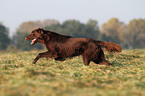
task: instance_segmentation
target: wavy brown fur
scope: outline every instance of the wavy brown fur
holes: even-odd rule
[[[117,44],[112,42],[100,41],[96,41],[96,43],[110,52],[121,52],[122,50],[121,46]]]

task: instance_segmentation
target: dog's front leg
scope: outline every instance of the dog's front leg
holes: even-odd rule
[[[48,57],[52,58],[53,57],[52,53],[47,51],[48,52],[40,53],[39,53],[35,59],[34,59],[32,63],[35,64],[38,60],[39,59],[44,57]]]

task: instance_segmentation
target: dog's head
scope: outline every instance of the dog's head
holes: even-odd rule
[[[45,33],[46,34],[44,30],[45,29],[40,28],[36,28],[38,29],[35,29],[32,31],[30,35],[25,38],[27,40],[32,40],[31,45],[33,45],[38,42],[42,42],[44,38]]]

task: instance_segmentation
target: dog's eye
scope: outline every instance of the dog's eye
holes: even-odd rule
[[[33,33],[30,34],[33,36],[35,36],[35,34]]]

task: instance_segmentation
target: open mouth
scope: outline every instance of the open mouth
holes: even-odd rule
[[[38,39],[34,38],[31,43],[31,45],[34,45],[37,41],[36,40]]]

